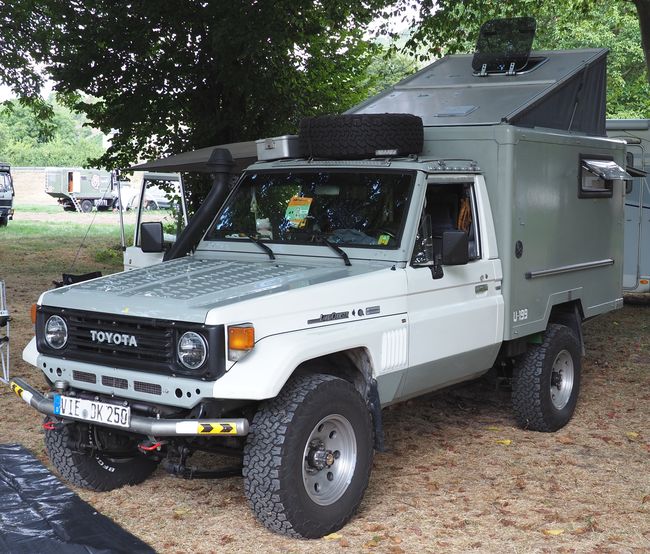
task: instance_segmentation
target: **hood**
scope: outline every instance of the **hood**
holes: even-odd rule
[[[46,292],[41,299],[41,305],[94,312],[203,323],[209,310],[252,298],[300,288],[378,270],[386,266],[359,264],[348,267],[331,264],[327,266],[305,263],[278,263],[273,260],[250,262],[187,257],[131,271],[115,274]]]

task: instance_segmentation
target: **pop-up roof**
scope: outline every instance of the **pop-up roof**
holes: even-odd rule
[[[525,127],[540,127],[605,136],[606,68],[607,49],[584,49],[580,50],[531,52],[524,71],[509,75],[505,73],[488,73],[483,76],[472,68],[473,55],[460,55],[446,56],[387,90],[351,109],[346,113],[409,113],[422,117],[425,126],[491,125],[504,123]]]

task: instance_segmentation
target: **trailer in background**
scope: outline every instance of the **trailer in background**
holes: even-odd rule
[[[111,183],[110,172],[97,169],[65,168],[50,167],[45,169],[45,192],[56,199],[62,206],[64,210],[75,211],[87,213],[95,209],[100,210],[107,210],[112,208],[114,199]]]
[[[650,292],[650,188],[646,176],[641,173],[650,169],[650,119],[625,120],[613,119],[606,122],[607,133],[610,138],[621,138],[627,142],[627,162],[628,170],[634,177],[626,189],[625,206],[625,243],[623,287],[626,292]]]

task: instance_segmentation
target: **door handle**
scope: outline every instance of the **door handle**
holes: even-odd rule
[[[488,284],[480,284],[475,286],[475,293],[478,294],[483,293],[488,291]]]

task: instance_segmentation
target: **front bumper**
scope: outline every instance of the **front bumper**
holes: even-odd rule
[[[122,430],[151,437],[196,436],[246,436],[249,431],[249,421],[243,418],[223,419],[161,419],[132,415],[128,427],[123,427],[106,424],[100,424],[79,418],[67,417],[62,419],[80,421]],[[46,415],[54,416],[54,400],[47,395],[42,394],[20,378],[13,378],[10,384],[12,391],[20,398],[36,410]]]

